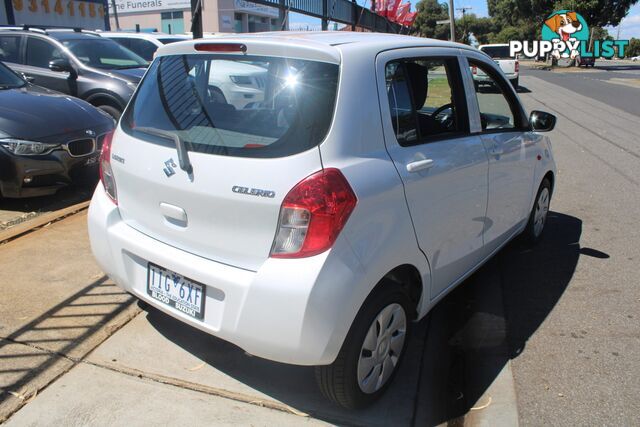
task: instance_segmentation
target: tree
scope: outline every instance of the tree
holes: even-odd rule
[[[464,34],[461,40],[466,43],[468,42],[467,38],[470,33],[473,33],[477,40],[481,44],[486,44],[490,42],[500,30],[493,18],[479,18],[474,14],[466,14],[463,19],[456,19],[456,28],[460,28],[463,34]]]
[[[545,19],[554,11],[563,9],[574,10],[583,16],[589,26],[602,27],[610,25],[616,26],[628,12],[630,7],[639,1],[637,0],[556,0],[550,1],[546,0],[488,0],[488,6],[489,14],[496,19],[496,23],[504,30],[508,27],[515,27],[517,32],[525,36],[520,40],[532,40],[539,39],[541,26]]]
[[[422,37],[426,37],[447,40],[450,32],[449,25],[437,25],[435,21],[448,19],[448,8],[446,4],[442,4],[435,0],[421,0],[416,5],[417,14],[414,26]]]
[[[640,56],[640,39],[635,38],[631,38],[630,41],[629,45],[625,51],[625,55],[627,58],[631,57]]]
[[[582,15],[589,26],[596,26],[600,27],[607,26],[615,26],[619,24],[622,19],[626,16],[631,6],[637,3],[637,0],[562,0],[556,3],[556,7],[548,13],[552,13],[555,10],[567,9],[574,10]]]

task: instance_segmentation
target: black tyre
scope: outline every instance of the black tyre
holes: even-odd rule
[[[381,396],[392,381],[398,370],[406,349],[413,310],[409,299],[406,294],[399,289],[397,283],[387,282],[368,298],[359,312],[334,363],[316,368],[316,380],[324,396],[341,406],[351,409],[365,407]]]
[[[519,87],[519,77],[516,78],[511,80],[511,83],[514,89],[517,91]]]
[[[540,186],[526,227],[522,236],[528,243],[535,244],[539,242],[543,234],[547,219],[547,216],[550,204],[552,192],[551,185],[548,179],[544,178]]]
[[[110,105],[99,105],[96,107],[107,113],[114,118],[114,120],[118,121],[122,113],[119,109]]]

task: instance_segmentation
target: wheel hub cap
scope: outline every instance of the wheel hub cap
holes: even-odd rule
[[[374,393],[384,386],[396,368],[403,348],[406,335],[407,320],[405,311],[401,305],[394,303],[385,307],[374,319],[365,337],[361,350],[357,368],[358,383],[361,390],[368,394]]]

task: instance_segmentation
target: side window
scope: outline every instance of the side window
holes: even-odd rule
[[[130,45],[126,47],[149,62],[153,60],[153,55],[158,48],[151,42],[146,40],[140,39],[130,39]]]
[[[0,61],[7,62],[16,63],[20,62],[19,61],[20,36],[0,36]]]
[[[47,68],[49,67],[49,62],[55,59],[63,58],[62,51],[52,44],[44,40],[33,37],[27,37],[26,64],[34,67]]]
[[[131,39],[120,37],[110,37],[111,39],[119,44],[124,47],[129,48],[130,48],[130,45],[129,40]]]
[[[503,88],[504,84],[497,74],[487,66],[481,63],[469,60],[470,65],[475,84],[475,91],[481,118],[482,130],[507,130],[516,128],[516,115],[507,97]]]
[[[464,95],[461,91],[462,85],[456,58],[414,58],[390,62],[386,67],[386,83],[392,120],[399,145],[408,145],[460,135],[468,130],[467,110]]]

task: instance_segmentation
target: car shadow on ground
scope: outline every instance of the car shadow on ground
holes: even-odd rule
[[[159,311],[148,308],[148,320],[163,336],[226,375],[268,397],[328,422],[347,425],[434,425],[462,420],[487,389],[509,360],[525,351],[527,341],[553,309],[570,282],[580,255],[581,219],[550,211],[546,232],[541,242],[532,249],[518,241],[512,242],[487,264],[442,300],[425,319],[415,325],[410,337],[409,347],[401,369],[385,396],[370,408],[359,411],[344,411],[324,400],[315,385],[313,368],[285,365],[250,356],[235,346],[204,333],[187,327]],[[591,248],[600,258],[607,255]]]
[[[489,262],[433,309],[429,327],[427,353],[433,358],[431,364],[425,364],[422,386],[428,389],[421,392],[431,398],[426,400],[433,405],[430,409],[418,407],[420,425],[434,425],[455,420],[454,425],[463,425],[465,417],[469,416],[471,408],[489,404],[489,400],[481,401],[482,396],[510,359],[516,358],[525,351],[527,342],[551,312],[569,284],[581,254],[604,258],[608,255],[593,249],[580,249],[582,221],[574,217],[550,211],[544,236],[537,246],[531,247],[518,239],[509,244]],[[444,378],[441,372],[449,372]]]

